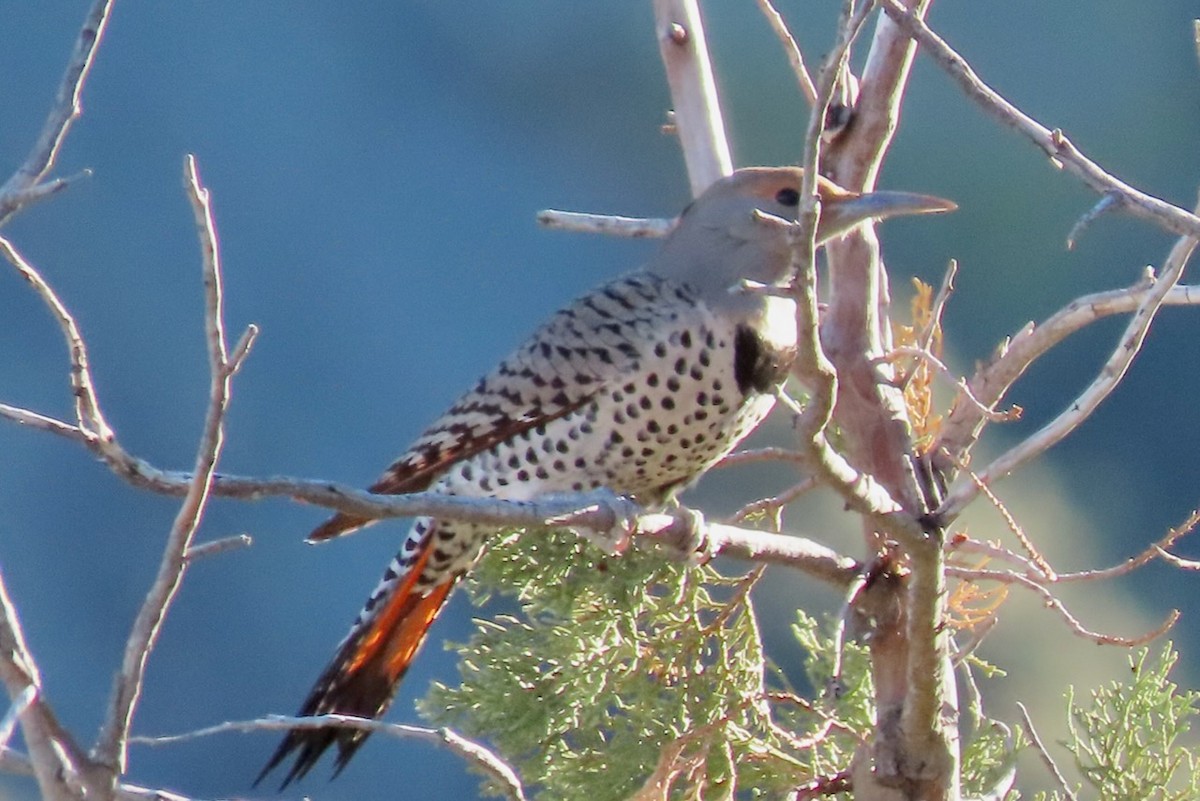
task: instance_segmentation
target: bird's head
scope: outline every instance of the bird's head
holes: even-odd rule
[[[678,222],[650,270],[691,284],[702,290],[723,291],[743,280],[772,284],[785,280],[791,260],[790,247],[784,227],[763,220],[763,214],[795,222],[799,213],[802,169],[794,167],[743,168],[715,183],[682,212]],[[854,193],[819,175],[816,187],[822,203],[816,239],[818,244],[844,234],[867,220],[880,220],[903,215],[936,213],[954,210],[957,204],[940,198],[904,192],[884,191]]]

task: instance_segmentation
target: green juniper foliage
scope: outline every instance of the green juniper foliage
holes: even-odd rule
[[[491,743],[517,769],[529,791],[564,801],[666,801],[670,799],[784,798],[797,787],[822,783],[847,771],[856,748],[870,737],[874,714],[868,652],[852,641],[843,645],[836,693],[828,691],[837,657],[833,628],[800,611],[792,632],[807,653],[806,674],[815,698],[787,691],[784,676],[768,667],[749,594],[757,573],[729,578],[708,567],[688,566],[639,549],[611,559],[568,532],[531,532],[498,540],[467,582],[477,604],[496,594],[517,599],[521,613],[482,620],[461,653],[459,686],[436,685],[420,704],[425,717]],[[1072,741],[1066,744],[1093,793],[1086,797],[1108,801],[1200,799],[1200,760],[1180,741],[1197,711],[1197,693],[1181,692],[1165,678],[1176,658],[1169,646],[1155,662],[1143,652],[1131,662],[1132,682],[1097,690],[1088,709],[1071,704]],[[1025,746],[1021,733],[972,711],[970,733],[963,732],[961,780],[964,799],[985,797],[1012,776],[1014,753]],[[1060,798],[1039,792],[1038,801]]]
[[[516,595],[523,614],[479,622],[470,642],[461,648],[460,687],[435,686],[421,708],[427,716],[473,736],[486,737],[517,768],[526,784],[552,798],[618,801],[653,786],[652,798],[680,797],[687,790],[706,798],[780,796],[789,789],[845,768],[859,736],[870,728],[869,689],[864,655],[852,647],[844,661],[844,694],[828,711],[788,693],[767,694],[765,659],[749,596],[754,574],[727,579],[710,567],[688,566],[639,550],[609,559],[571,534],[534,532],[496,542],[469,581],[476,601],[494,594]],[[815,661],[832,661],[827,638],[817,637],[813,620],[803,617],[797,629]]]
[[[1179,655],[1168,642],[1156,659],[1150,658],[1148,649],[1142,649],[1130,659],[1131,677],[1126,683],[1114,683],[1092,692],[1090,706],[1076,705],[1073,689],[1068,691],[1070,738],[1064,745],[1072,755],[1088,788],[1083,793],[1101,801],[1193,801],[1200,798],[1200,758],[1195,754],[1196,742],[1183,742],[1200,709],[1200,692],[1182,691],[1167,678]],[[1037,798],[1062,798],[1058,793]]]

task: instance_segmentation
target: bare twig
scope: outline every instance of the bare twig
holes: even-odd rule
[[[1096,219],[1108,211],[1120,210],[1120,196],[1112,191],[1104,194],[1098,202],[1074,224],[1067,236],[1066,245],[1068,250],[1072,250],[1086,228]]]
[[[973,395],[965,379],[960,378],[943,362],[926,347],[899,346],[894,348],[888,356],[889,360],[898,357],[913,357],[922,361],[933,367],[936,371],[957,388],[966,400],[975,406],[985,419],[995,422],[1002,422],[1020,419],[1020,406],[1004,411],[997,410],[984,404]]]
[[[775,534],[705,521],[692,510],[681,509],[672,514],[662,513],[641,515],[635,523],[633,534],[656,544],[671,547],[679,557],[690,558],[699,555],[708,560],[720,555],[765,564],[777,564],[790,567],[836,587],[846,587],[861,569],[858,562],[805,537]]]
[[[1066,409],[1050,422],[996,459],[975,477],[958,479],[935,514],[944,520],[953,519],[978,494],[980,486],[989,486],[1053,446],[1082,423],[1108,396],[1120,382],[1139,351],[1154,318],[1171,289],[1176,285],[1197,243],[1197,239],[1185,237],[1178,240],[1167,256],[1160,279],[1142,296],[1119,342],[1095,379]]]
[[[794,450],[778,447],[764,447],[752,449],[736,451],[728,455],[715,465],[713,469],[717,469],[762,462],[790,462],[798,464],[803,462],[803,455]]]
[[[1098,193],[1112,193],[1119,198],[1122,209],[1180,236],[1200,237],[1200,218],[1186,210],[1146,194],[1117,179],[1102,169],[1077,149],[1060,130],[1047,128],[1021,111],[981,80],[968,63],[918,17],[897,0],[875,0],[878,4],[899,27],[921,45],[925,52],[959,84],[965,94],[1003,124],[1023,134],[1048,155],[1055,166],[1065,168]]]
[[[223,444],[224,418],[229,400],[231,380],[248,351],[249,339],[237,349],[237,360],[230,360],[224,333],[221,264],[208,191],[200,182],[194,158],[189,156],[185,163],[185,186],[193,207],[202,257],[205,292],[205,324],[211,375],[209,404],[193,473],[182,505],[172,526],[156,578],[137,616],[127,644],[108,713],[95,748],[95,760],[112,769],[117,777],[125,772],[129,729],[142,690],[146,664],[189,562],[186,555],[209,498],[214,472]]]
[[[834,631],[833,650],[833,663],[826,690],[836,698],[841,697],[845,689],[842,680],[842,670],[845,632],[850,617],[859,599],[873,577],[874,565],[866,565],[859,572],[847,589]]]
[[[1126,288],[1095,293],[1078,298],[1037,326],[1028,325],[1012,338],[995,360],[981,369],[968,381],[968,387],[981,404],[994,405],[999,402],[1030,365],[1038,358],[1072,334],[1102,318],[1116,314],[1129,313],[1139,308],[1155,285],[1153,274],[1148,271],[1136,284]],[[964,458],[980,435],[985,420],[975,405],[964,400],[958,400],[944,423],[934,453],[943,454],[950,466]],[[1163,298],[1162,305],[1200,305],[1200,287],[1193,285],[1175,285]]]
[[[977,540],[964,536],[955,538],[946,545],[947,552],[952,554],[963,553],[978,554],[991,559],[997,559],[1011,563],[1022,569],[1028,575],[1042,579],[1048,578],[1045,572],[1026,557],[996,543]],[[1060,581],[1062,576],[1056,576]]]
[[[165,790],[148,788],[133,784],[123,783],[117,785],[112,795],[113,801],[194,801],[187,797]],[[35,775],[33,764],[28,756],[15,750],[7,748],[0,748],[0,773],[30,776]]]
[[[943,316],[950,297],[954,290],[954,281],[959,267],[956,259],[950,259],[937,293],[932,303],[928,322],[918,334],[916,338],[917,346],[922,350],[932,353],[933,339],[941,329]],[[906,373],[904,377],[896,382],[898,386],[907,389],[913,378],[917,373],[917,367],[915,366]],[[988,406],[975,402],[981,406],[981,411]]]
[[[974,569],[957,566],[946,566],[947,575],[972,581],[994,581],[1021,586],[1032,591],[1043,599],[1045,606],[1056,611],[1076,634],[1097,644],[1118,646],[1132,648],[1149,642],[1165,633],[1178,621],[1180,613],[1173,609],[1158,627],[1137,637],[1129,638],[1091,631],[1084,626],[1047,587],[1033,577],[1011,571],[999,570]]]
[[[22,408],[0,403],[0,418],[5,418],[20,425],[54,434],[78,442],[87,444],[88,438],[78,426]]]
[[[15,608],[11,601],[2,575],[0,575],[0,678],[12,702],[20,707],[17,714],[30,755],[31,766],[42,797],[48,801],[72,801],[80,796],[76,790],[87,767],[87,759],[70,733],[63,728],[43,696],[40,673],[27,647]]]
[[[71,367],[70,376],[76,411],[78,431],[88,440],[112,441],[113,433],[102,414],[95,393],[86,347],[75,320],[49,284],[41,275],[16,249],[9,240],[0,236],[0,252],[17,270],[23,279],[32,286],[56,319],[67,344]],[[19,422],[29,424],[51,425],[49,417],[37,421],[31,416],[27,416]],[[66,433],[61,429],[54,433]]]
[[[16,694],[12,700],[9,709],[0,721],[0,749],[7,749],[20,718],[25,712],[36,697],[38,688],[31,682],[24,690]]]
[[[232,732],[248,733],[266,731],[292,731],[300,729],[349,728],[401,738],[417,739],[436,745],[444,746],[489,776],[511,801],[523,801],[524,793],[515,771],[487,748],[446,728],[435,729],[404,724],[389,723],[350,715],[328,714],[308,717],[269,716],[255,720],[227,722],[179,734],[158,736],[135,736],[130,738],[131,743],[156,746]]]
[[[693,196],[698,196],[714,182],[732,172],[733,167],[697,0],[654,0],[656,32],[674,106],[674,125],[682,146]]]
[[[249,534],[240,534],[189,547],[184,554],[184,558],[191,561],[249,547],[254,542]]]
[[[816,487],[818,482],[810,477],[801,481],[777,495],[760,499],[746,504],[736,511],[730,519],[735,523],[742,522],[753,516],[766,513],[772,515],[773,530],[778,532],[782,524],[780,519],[783,508]]]
[[[797,438],[814,473],[838,491],[855,511],[878,516],[896,515],[902,508],[874,478],[856,469],[830,445],[825,434],[837,394],[837,373],[821,346],[815,260],[815,234],[821,208],[816,186],[825,116],[838,76],[849,54],[849,49],[870,11],[869,3],[856,8],[848,7],[844,13],[837,43],[824,62],[817,81],[817,102],[811,111],[805,139],[800,211],[797,225],[790,230],[799,343],[793,371],[811,391],[808,401],[802,409],[781,393],[781,399],[796,412]]]
[[[810,107],[816,106],[817,101],[817,91],[805,65],[802,53],[790,30],[780,14],[770,0],[758,0],[758,4],[764,16],[779,39],[795,75],[801,92]]]
[[[1200,561],[1185,559],[1162,549],[1156,547],[1155,550],[1159,558],[1175,567],[1185,570],[1192,571],[1200,571]]]
[[[19,168],[0,188],[0,227],[26,205],[44,198],[62,189],[75,178],[60,179],[46,183],[41,183],[56,162],[59,152],[72,124],[82,113],[81,99],[83,88],[106,29],[113,0],[96,0],[88,13],[57,91],[54,105],[33,148]]]
[[[1156,558],[1161,558],[1171,563],[1177,558],[1165,549],[1172,547],[1178,540],[1194,531],[1200,522],[1200,510],[1194,510],[1183,523],[1170,529],[1163,537],[1136,556],[1110,568],[1060,574],[1057,578],[1058,582],[1079,581],[1093,581],[1118,577],[1138,569]]]
[[[1035,748],[1039,753],[1042,760],[1069,801],[1076,801],[1076,796],[1043,743],[1024,704],[1017,701],[1017,706],[1021,713],[1025,730]]]
[[[536,218],[539,225],[547,228],[567,231],[604,234],[630,238],[664,238],[672,229],[675,223],[674,219],[633,218],[614,215],[607,215],[546,209],[538,212]]]
[[[1039,574],[1051,583],[1057,579],[1056,573],[1045,558],[1026,535],[1024,530],[1007,508],[986,484],[972,471],[967,468],[964,472],[975,482],[979,490],[999,513],[1010,531],[1016,538],[1025,551],[1030,563],[1036,567]]]

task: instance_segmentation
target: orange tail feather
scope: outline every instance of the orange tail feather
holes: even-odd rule
[[[300,717],[335,713],[378,719],[390,704],[398,686],[456,582],[451,580],[435,587],[427,594],[419,594],[414,587],[432,548],[426,548],[395,591],[391,593],[369,621],[351,632],[315,685],[299,711]],[[336,744],[335,776],[340,772],[370,734],[360,729],[324,727],[316,729],[293,729],[288,733],[255,781],[256,785],[295,750],[299,752],[282,783],[281,789],[307,773],[330,746]]]

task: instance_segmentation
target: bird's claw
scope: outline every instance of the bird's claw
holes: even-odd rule
[[[647,514],[643,515],[638,519],[637,534],[654,537],[657,541],[669,547],[681,560],[694,567],[708,563],[714,556],[706,530],[705,517],[700,511],[683,507],[677,507],[670,512]]]
[[[587,499],[591,502],[584,505],[576,512],[550,519],[546,523],[568,529],[595,545],[607,555],[616,556],[628,550],[634,535],[638,530],[638,521],[643,509],[627,497],[619,495],[605,488],[599,488],[588,494]],[[594,524],[597,513],[607,513],[612,524],[602,527]]]

